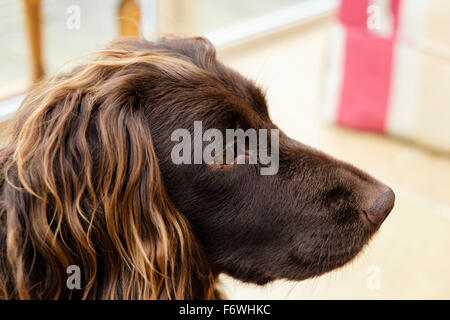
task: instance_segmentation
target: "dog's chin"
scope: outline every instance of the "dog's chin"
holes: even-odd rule
[[[277,279],[278,278],[271,275],[266,272],[268,271],[262,271],[255,267],[255,268],[243,270],[226,270],[222,272],[236,279],[246,283],[251,283],[259,285],[264,285],[268,283]]]
[[[285,279],[293,281],[301,281],[320,276],[327,273],[334,271],[347,265],[356,259],[361,254],[373,235],[373,233],[366,237],[355,240],[352,239],[353,243],[341,246],[336,245],[315,250],[315,254],[311,255],[311,250],[307,253],[299,254],[297,250],[296,254],[289,254],[289,265],[279,272],[279,276],[268,279],[261,279],[258,284],[263,284],[278,279]]]
[[[300,258],[290,258],[290,264],[281,268],[282,269],[273,272],[263,271],[256,268],[253,270],[245,272],[225,272],[234,278],[247,283],[253,283],[257,285],[265,285],[276,280],[280,280],[301,281],[316,277],[340,268],[344,266],[356,258],[362,249],[354,251],[350,256],[348,253],[337,256],[334,256],[329,259],[325,258],[326,261],[319,258],[315,261],[308,261],[306,262]]]
[[[293,281],[301,281],[316,277],[338,269],[346,265],[356,259],[363,251],[375,232],[367,232],[367,236],[354,238],[351,238],[347,241],[332,241],[328,244],[324,243],[317,243],[316,246],[306,248],[300,246],[288,253],[284,263],[278,266],[274,265],[274,270],[268,270],[266,267],[263,271],[257,265],[252,268],[228,270],[224,273],[244,282],[260,285],[264,285],[270,282],[283,279]]]
[[[332,245],[314,249],[313,250],[315,254],[311,255],[312,250],[307,253],[299,254],[298,252],[289,255],[289,261],[293,264],[294,271],[288,273],[284,278],[296,281],[300,281],[319,276],[340,268],[352,262],[363,252],[365,247],[369,242],[374,233],[372,233],[366,237],[357,239],[351,239],[347,245],[336,243]]]

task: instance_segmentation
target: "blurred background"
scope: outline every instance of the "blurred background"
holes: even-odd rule
[[[0,0],[0,128],[7,124],[32,83],[53,73],[64,61],[103,47],[119,35],[141,35],[150,39],[159,32],[206,36],[217,46],[219,59],[266,89],[271,116],[281,129],[294,138],[360,167],[392,187],[397,197],[395,208],[369,246],[356,260],[341,269],[317,278],[301,282],[278,281],[262,287],[245,284],[223,275],[223,288],[230,299],[450,299],[450,8],[449,0],[122,0]]]

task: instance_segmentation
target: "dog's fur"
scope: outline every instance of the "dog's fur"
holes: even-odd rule
[[[244,281],[262,284],[281,278],[300,280],[319,275],[343,265],[355,257],[379,227],[367,221],[364,212],[381,184],[367,174],[280,134],[280,165],[278,174],[271,176],[258,175],[258,165],[176,165],[169,159],[173,145],[170,136],[175,129],[186,128],[192,131],[194,121],[202,119],[204,128],[241,128],[270,129],[277,128],[270,120],[264,95],[254,84],[217,61],[214,48],[206,39],[161,38],[154,42],[138,39],[120,40],[70,72],[55,77],[39,85],[29,93],[16,115],[8,144],[1,150],[0,213],[0,299],[27,299],[83,298],[92,299],[212,299],[220,297],[216,289],[216,277],[223,272]],[[66,286],[68,265],[79,265],[82,273],[82,290],[69,290]]]

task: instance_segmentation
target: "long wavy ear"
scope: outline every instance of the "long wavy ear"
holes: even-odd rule
[[[170,69],[176,61],[169,67],[161,66],[167,58],[124,51],[103,51],[99,58],[67,75],[52,80],[35,89],[25,100],[18,114],[10,143],[0,154],[3,181],[0,217],[5,219],[6,246],[0,252],[0,297],[25,298],[177,299],[217,298],[214,288],[215,280],[199,244],[182,214],[173,206],[165,190],[152,142],[150,124],[145,115],[143,93],[139,91],[142,82],[156,76],[158,68]],[[81,272],[82,290],[69,290],[66,285],[67,277],[66,270],[69,265],[79,265]]]

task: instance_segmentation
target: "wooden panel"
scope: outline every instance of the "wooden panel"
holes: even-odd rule
[[[122,0],[119,5],[119,12],[118,12],[120,28],[120,36],[140,36],[140,8],[137,2],[133,0]]]
[[[32,71],[32,76],[34,81],[41,79],[44,74],[44,70],[42,62],[42,53],[41,30],[41,15],[40,0],[24,0],[25,8],[25,12],[27,31],[32,62],[31,61]]]

